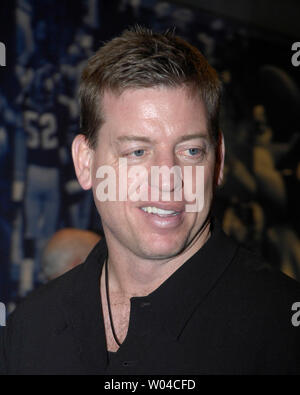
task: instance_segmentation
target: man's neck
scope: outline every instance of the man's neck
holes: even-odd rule
[[[109,260],[108,264],[110,293],[111,292],[128,299],[135,296],[146,296],[155,290],[169,278],[173,273],[196,253],[206,242],[210,236],[210,222],[209,220],[195,237],[187,248],[177,256],[163,260],[155,260],[143,259],[134,255],[131,252],[125,253],[119,248],[110,248],[110,244],[108,239]]]

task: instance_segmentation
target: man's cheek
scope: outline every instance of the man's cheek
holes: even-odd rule
[[[187,201],[185,208],[186,212],[190,213],[195,212],[201,212],[204,206],[205,200],[205,183],[206,185],[205,176],[205,166],[198,166],[194,167],[188,166],[184,166],[184,196],[186,203]]]

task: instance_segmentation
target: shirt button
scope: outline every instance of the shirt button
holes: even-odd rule
[[[141,302],[140,307],[143,308],[151,306],[151,303],[149,302]]]
[[[137,361],[123,361],[122,365],[125,367],[132,367],[136,365]]]

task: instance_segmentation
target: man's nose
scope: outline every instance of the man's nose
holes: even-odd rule
[[[182,189],[183,185],[182,172],[180,166],[177,165],[175,154],[171,153],[164,152],[158,156],[154,162],[151,167],[151,173],[149,179],[151,188],[154,188],[162,192],[171,193]]]

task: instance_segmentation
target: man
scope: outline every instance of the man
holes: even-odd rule
[[[32,295],[12,316],[1,340],[1,371],[5,373],[32,374],[270,374],[298,373],[300,369],[300,330],[292,324],[293,306],[300,298],[300,288],[298,283],[270,269],[249,252],[239,247],[224,235],[216,221],[211,218],[211,206],[215,188],[222,180],[224,146],[218,123],[220,84],[216,73],[197,49],[170,33],[162,35],[138,28],[124,33],[102,47],[90,61],[83,73],[80,90],[82,134],[75,138],[72,149],[77,178],[84,189],[92,188],[96,205],[102,220],[105,237],[95,248],[84,263]],[[170,179],[153,176],[157,169],[173,169]]]
[[[48,282],[60,276],[85,261],[88,255],[100,239],[100,236],[93,232],[85,230],[70,228],[66,228],[58,231],[49,239],[42,253],[41,260],[42,273],[45,281]]]

